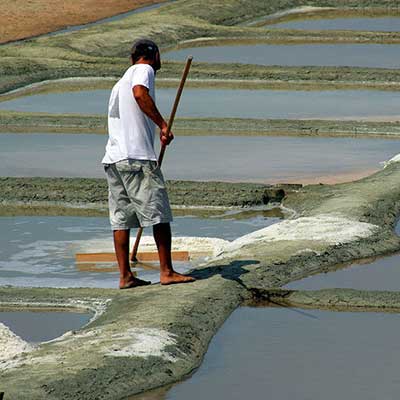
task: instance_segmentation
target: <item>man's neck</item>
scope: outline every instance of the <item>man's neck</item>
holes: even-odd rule
[[[154,68],[152,64],[152,61],[147,60],[143,59],[139,59],[134,65],[142,64],[146,64],[151,66],[153,69],[154,71]]]

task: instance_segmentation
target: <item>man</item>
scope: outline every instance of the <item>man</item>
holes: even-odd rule
[[[160,141],[167,146],[173,139],[173,134],[167,130],[167,124],[155,105],[154,82],[156,71],[161,68],[160,55],[157,45],[153,41],[142,39],[134,43],[131,53],[131,66],[113,88],[109,102],[108,120],[109,138],[103,160],[109,188],[109,203],[110,221],[113,232],[115,250],[120,273],[119,289],[124,289],[147,285],[151,283],[134,277],[131,271],[129,261],[129,237],[131,228],[153,226],[153,234],[157,246],[160,262],[160,284],[167,284],[191,282],[196,280],[189,276],[182,275],[174,271],[171,258],[171,232],[170,225],[172,215],[163,177],[159,167],[154,149],[155,125],[160,128]]]

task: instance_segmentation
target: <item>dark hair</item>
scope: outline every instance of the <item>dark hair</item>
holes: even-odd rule
[[[156,55],[159,51],[158,47],[153,41],[146,39],[140,39],[135,41],[132,47],[131,52],[132,61],[134,64],[142,57],[149,61],[155,60]]]

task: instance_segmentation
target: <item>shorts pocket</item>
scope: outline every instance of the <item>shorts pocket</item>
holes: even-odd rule
[[[142,169],[142,164],[134,160],[123,160],[116,163],[116,169],[120,172],[126,172],[137,173],[141,171]]]
[[[159,166],[156,162],[152,169],[150,169],[150,174],[153,184],[155,187],[165,189],[165,183],[163,175]]]

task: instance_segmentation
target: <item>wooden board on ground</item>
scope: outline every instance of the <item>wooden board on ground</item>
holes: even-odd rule
[[[104,263],[111,262],[115,263],[117,261],[115,253],[103,252],[99,253],[76,253],[76,263],[90,262],[91,263],[96,262],[100,262]],[[138,252],[137,257],[138,261],[148,262],[151,261],[157,261],[159,260],[157,252]],[[171,253],[173,261],[189,261],[189,251],[174,251]]]
[[[75,265],[78,270],[82,272],[95,272],[97,273],[118,272],[118,265],[115,263],[91,262],[77,262]],[[159,271],[159,263],[153,263],[155,264],[150,263],[136,262],[131,268],[135,277],[137,275],[136,270],[141,269],[151,271]]]

